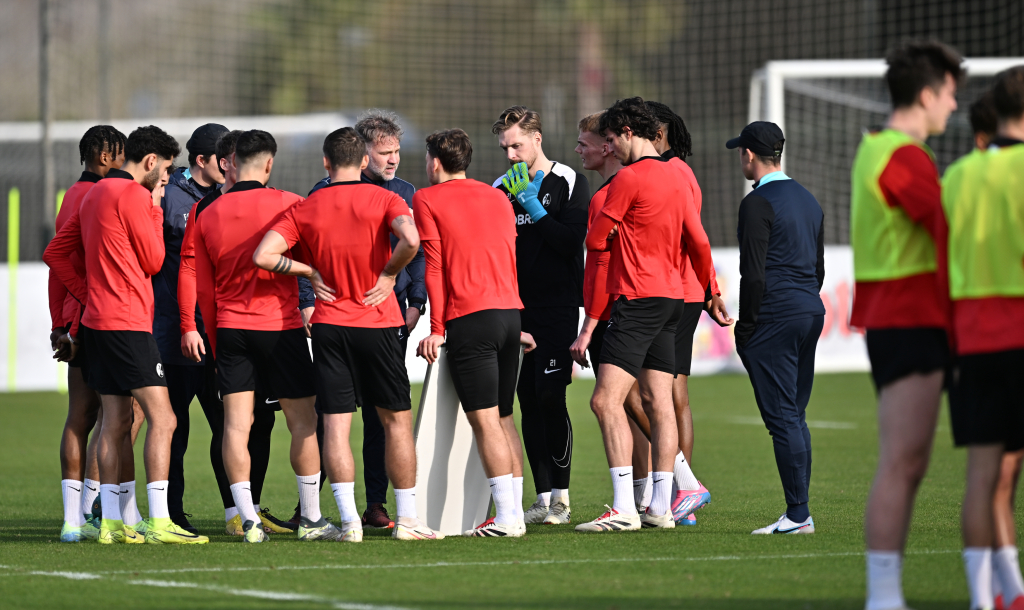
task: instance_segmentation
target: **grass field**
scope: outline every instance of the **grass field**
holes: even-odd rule
[[[867,374],[818,375],[808,415],[815,449],[810,504],[818,532],[811,536],[751,536],[749,532],[774,520],[785,509],[769,437],[761,424],[746,376],[696,377],[690,386],[697,438],[693,468],[712,493],[712,503],[698,513],[698,527],[607,535],[575,533],[572,526],[532,526],[524,539],[448,539],[435,543],[398,543],[382,532],[369,531],[364,544],[305,543],[275,535],[267,545],[247,546],[223,534],[223,515],[208,458],[209,429],[197,404],[193,406],[191,448],[186,460],[186,508],[212,544],[186,547],[70,545],[57,543],[62,518],[58,443],[66,407],[65,398],[56,394],[6,394],[0,400],[0,608],[112,608],[124,603],[147,608],[557,608],[863,608],[862,510],[877,456],[874,393]],[[905,568],[907,602],[917,609],[964,608],[968,599],[959,553],[959,511],[965,454],[952,448],[946,417],[942,418],[931,468],[918,502]],[[574,524],[597,517],[612,498],[598,427],[587,405],[593,382],[576,381],[569,393],[576,439],[571,494]],[[289,515],[296,498],[296,484],[287,459],[287,431],[279,414],[263,503],[282,516]],[[321,500],[326,516],[338,518],[329,491]],[[361,434],[357,426],[352,435],[357,457]],[[146,515],[144,487],[140,487],[140,510]],[[527,471],[527,505],[534,490]],[[361,478],[357,484],[357,501],[362,508]]]

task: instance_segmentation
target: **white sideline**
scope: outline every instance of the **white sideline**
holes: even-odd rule
[[[238,589],[227,587],[184,582],[149,580],[129,580],[126,584],[166,588],[183,588],[196,589],[238,596],[281,601],[303,601],[316,603],[329,604],[336,608],[343,610],[409,610],[402,607],[386,605],[365,604],[345,602],[326,597],[307,594],[266,591],[247,589]]]

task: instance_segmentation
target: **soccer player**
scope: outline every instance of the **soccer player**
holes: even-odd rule
[[[761,417],[770,433],[788,510],[769,526],[753,530],[752,534],[813,534],[814,526],[807,503],[811,469],[811,437],[804,418],[813,386],[815,349],[823,326],[825,310],[819,294],[824,278],[823,211],[811,193],[780,170],[784,141],[782,130],[773,123],[757,121],[746,126],[739,136],[725,143],[728,149],[739,149],[741,171],[746,179],[754,181],[753,190],[741,201],[737,234],[740,247],[740,315],[735,331],[737,351],[751,381]]]
[[[1024,593],[1024,579],[1022,579],[1017,555],[1016,530],[1014,514],[1015,495],[1024,456],[1024,449],[1004,452],[998,482],[993,500],[995,543],[993,547],[993,594],[995,598],[995,609],[1006,608],[1005,600],[1010,600],[1011,604]],[[969,115],[976,146],[980,150],[986,150],[997,136],[999,119],[990,90],[971,105]]]
[[[584,258],[583,251],[590,194],[587,178],[563,164],[549,160],[544,153],[541,118],[538,113],[523,106],[512,106],[501,113],[491,128],[512,167],[524,162],[531,180],[543,172],[535,198],[519,200],[506,185],[513,178],[514,168],[493,183],[507,195],[516,215],[516,257],[520,294],[524,307],[521,312],[522,331],[531,334],[538,342],[538,349],[524,357],[517,390],[522,413],[523,438],[535,482],[537,499],[524,515],[526,523],[566,524],[571,518],[569,495],[573,440],[572,428],[566,405],[566,389],[572,380],[572,358],[568,350],[577,336],[582,295]],[[517,477],[514,483],[519,505],[522,501],[522,480]],[[510,411],[503,421],[510,431],[515,430]]]
[[[600,355],[600,366],[591,406],[601,427],[614,490],[613,507],[594,521],[577,526],[577,531],[596,532],[635,530],[644,527],[674,528],[671,506],[672,468],[678,449],[678,435],[672,401],[672,385],[675,372],[675,332],[683,312],[683,248],[685,244],[701,286],[709,286],[712,263],[709,244],[693,205],[691,190],[682,173],[660,156],[652,144],[660,125],[640,97],[618,100],[600,119],[599,127],[614,154],[625,165],[609,186],[606,201],[587,234],[586,244],[589,251],[611,250],[607,291],[617,296]],[[643,516],[637,514],[632,489],[632,440],[622,405],[634,383],[638,381],[644,411],[651,423],[651,450],[654,469],[652,502]]]
[[[400,143],[403,131],[396,114],[387,110],[371,109],[362,114],[354,127],[367,144],[368,163],[359,176],[360,182],[378,186],[401,197],[411,209],[416,187],[396,176],[400,161]],[[388,482],[385,464],[385,432],[375,409],[361,409],[363,420],[363,460],[366,508],[362,515],[362,525],[375,528],[390,528],[394,526],[385,506]],[[409,334],[414,330],[426,310],[427,296],[424,279],[425,261],[421,248],[412,261],[401,270],[396,279],[394,291],[404,322],[399,331],[402,354],[406,353]],[[328,185],[331,181],[329,176],[316,184],[309,195]],[[390,241],[393,249],[397,246],[398,238],[392,234]],[[322,437],[322,428],[318,433],[318,438]]]
[[[191,209],[196,202],[215,190],[225,180],[214,150],[218,138],[228,132],[227,127],[210,122],[196,129],[186,144],[188,155],[188,168],[180,168],[170,175],[162,200],[165,256],[161,271],[152,277],[155,305],[153,332],[164,365],[169,397],[178,423],[172,439],[169,478],[168,503],[172,521],[187,531],[198,532],[188,520],[183,507],[184,483],[184,457],[187,450],[190,426],[189,411],[193,398],[197,397],[205,413],[210,411],[216,398],[216,388],[206,382],[207,377],[202,358],[197,363],[182,354],[181,344],[183,340],[194,344],[202,340],[197,334],[181,335],[177,289],[183,236]]]
[[[298,304],[298,282],[257,269],[251,257],[263,236],[285,211],[303,198],[267,187],[278,145],[267,131],[250,130],[237,137],[234,157],[238,182],[197,217],[194,232],[197,296],[218,368],[218,379],[225,412],[223,450],[224,463],[235,505],[242,517],[244,542],[257,543],[267,540],[251,498],[250,457],[247,447],[254,411],[254,394],[258,377],[266,392],[278,399],[287,419],[292,438],[290,456],[299,491],[302,515],[298,532],[299,540],[337,540],[342,533],[322,517],[319,506],[320,461],[315,438],[316,424],[313,370]]]
[[[87,386],[83,375],[84,351],[77,350],[74,358],[68,361],[68,414],[63,431],[60,448],[64,510],[64,521],[60,539],[63,543],[97,539],[99,529],[85,518],[85,513],[91,513],[91,500],[86,511],[83,502],[84,483],[86,478],[87,448],[89,433],[96,423],[100,406],[99,395]],[[99,124],[86,131],[79,143],[80,159],[85,168],[79,180],[65,192],[55,224],[55,234],[79,208],[86,194],[112,169],[119,169],[124,163],[125,136],[113,127]],[[71,341],[59,342],[68,332],[73,322],[80,315],[80,305],[52,270],[49,274],[48,293],[52,325],[50,340],[57,359],[69,360]],[[75,253],[75,266],[78,277],[84,277],[84,263]],[[98,490],[98,482],[90,481],[93,487]]]
[[[529,334],[521,333],[519,310],[522,306],[519,294],[515,253],[514,214],[503,193],[464,176],[472,158],[472,146],[467,134],[459,128],[433,133],[426,138],[426,170],[431,186],[415,193],[414,212],[426,258],[426,279],[430,305],[431,334],[420,342],[417,353],[433,364],[444,344],[454,385],[473,432],[497,514],[463,535],[471,537],[521,537],[527,532],[513,491],[514,461],[519,445],[514,427],[511,432],[501,419],[512,416],[521,341],[529,353],[536,346]]]
[[[933,154],[924,141],[945,131],[949,116],[956,108],[955,91],[963,72],[959,54],[936,41],[904,45],[889,53],[886,80],[894,108],[884,128],[865,134],[857,150],[851,173],[851,243],[854,259],[855,292],[850,324],[866,330],[866,341],[878,398],[879,462],[866,507],[865,522],[868,610],[904,607],[901,579],[902,561],[917,489],[926,472],[938,418],[945,373],[949,360],[950,307],[944,266],[947,229],[942,211],[939,177]]]
[[[1003,584],[1003,605],[1015,610],[1024,606],[1024,597],[1019,594],[1018,550],[1015,545],[991,549],[996,542],[993,503],[1005,451],[1017,451],[1024,447],[1024,381],[1020,374],[1024,360],[1024,206],[1024,66],[1013,67],[997,75],[990,95],[998,117],[998,130],[987,151],[975,150],[948,167],[942,182],[942,206],[949,224],[948,251],[949,287],[953,308],[953,326],[957,359],[950,394],[951,419],[956,446],[968,446],[967,481],[962,511],[963,556],[971,597],[971,608],[993,608],[992,577],[994,564]],[[954,82],[947,76],[944,86],[947,97]]]
[[[205,362],[203,386],[204,391],[209,388],[215,400],[201,403],[212,432],[209,453],[225,513],[225,532],[230,535],[243,535],[241,516],[234,502],[224,467],[222,445],[224,434],[224,411],[217,387],[216,366],[209,348],[209,340],[197,306],[194,238],[195,222],[201,212],[237,183],[237,169],[233,163],[236,140],[242,131],[234,130],[220,136],[216,144],[215,155],[224,177],[224,183],[192,206],[182,239],[180,254],[181,259],[177,285],[181,340],[181,353],[192,362]],[[254,401],[254,417],[248,444],[251,461],[251,490],[254,507],[260,518],[264,531],[268,533],[295,533],[299,523],[284,522],[274,517],[266,507],[260,508],[261,494],[269,462],[271,434],[275,424],[275,411],[279,409],[278,403],[258,391]],[[300,281],[300,310],[303,306],[302,285]]]
[[[332,182],[303,202],[291,207],[266,235],[252,258],[260,268],[281,274],[306,276],[321,287],[321,302],[316,306],[311,325],[317,389],[325,429],[323,460],[342,519],[342,540],[360,542],[363,532],[354,497],[354,462],[349,441],[352,413],[359,407],[376,410],[385,430],[388,478],[394,482],[398,516],[392,534],[398,540],[442,539],[444,535],[419,523],[415,507],[416,457],[413,437],[409,381],[399,338],[404,321],[393,292],[398,274],[419,252],[419,238],[408,204],[395,194],[358,179],[368,164],[367,144],[356,130],[347,126],[329,134],[324,143],[324,164]],[[284,256],[297,244],[307,264]],[[389,235],[398,236],[398,242],[392,250]]]
[[[103,518],[98,541],[102,543],[206,543],[209,539],[186,532],[170,520],[167,498],[170,445],[175,423],[166,388],[162,364],[152,335],[153,293],[150,276],[160,270],[164,255],[161,231],[163,212],[154,202],[152,191],[166,180],[169,167],[181,149],[175,140],[156,126],[136,128],[125,144],[125,163],[122,169],[111,169],[105,178],[92,188],[81,205],[52,240],[43,258],[84,308],[81,323],[81,341],[89,358],[86,382],[100,395],[103,406],[103,420],[98,450]],[[120,450],[130,433],[133,397],[140,403],[148,423],[145,451],[150,516],[143,539],[138,530],[122,522],[118,496],[121,471]],[[77,276],[70,258],[76,250],[85,252],[85,283]]]

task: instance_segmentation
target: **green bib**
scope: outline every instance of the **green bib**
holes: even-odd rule
[[[856,281],[875,281],[892,280],[935,271],[937,267],[934,242],[926,229],[912,220],[901,207],[889,206],[878,182],[896,149],[909,144],[917,146],[934,158],[932,152],[925,144],[898,130],[886,129],[879,132],[866,134],[858,148],[852,169],[851,208],[851,242],[854,258],[854,275]]]
[[[948,168],[943,178],[942,202],[949,226],[949,273],[951,297],[955,300],[995,297],[1024,297],[1024,143],[985,151],[976,150],[958,160]]]

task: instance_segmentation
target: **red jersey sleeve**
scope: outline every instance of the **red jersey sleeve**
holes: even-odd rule
[[[619,171],[609,186],[606,200],[588,233],[586,241],[587,250],[606,251],[611,247],[607,236],[614,226],[623,219],[625,215],[635,202],[635,197],[638,190],[636,173],[625,169]]]
[[[50,242],[43,254],[43,260],[76,300],[84,304],[87,298],[87,283],[79,276],[71,255],[83,247],[81,235],[80,216],[77,210]]]
[[[69,292],[51,268],[48,275],[48,301],[51,318],[51,330],[59,328],[66,328],[66,323],[63,318],[64,301]]]
[[[217,308],[215,294],[215,268],[209,255],[200,229],[197,225],[193,239],[195,255],[196,277],[196,293],[204,323],[211,346],[212,356],[216,357]]]
[[[422,191],[418,191],[413,198],[413,211],[421,241],[440,239],[436,224],[432,215],[425,197],[422,193]]]
[[[706,289],[710,283],[713,272],[713,263],[709,240],[704,230],[695,206],[691,204],[684,206],[684,213],[683,236],[685,252],[689,257],[694,270],[701,287]]]
[[[197,299],[196,294],[195,251],[193,237],[195,226],[195,218],[198,202],[191,207],[183,236],[181,249],[177,290],[180,322],[180,331],[183,335],[188,332],[196,331],[195,314]]]
[[[425,197],[421,192],[417,192],[413,199],[413,206],[417,227],[420,237],[425,259],[425,283],[430,304],[430,320],[431,334],[444,336],[445,327],[444,321],[447,299],[444,274],[442,267],[442,255],[440,238],[437,226]]]
[[[133,249],[143,272],[150,276],[157,274],[161,269],[165,254],[162,229],[163,221],[163,211],[161,206],[152,204],[152,197],[146,197],[136,188],[128,188],[119,201],[118,210]]]
[[[604,320],[610,312],[611,296],[607,291],[608,256],[596,251],[591,253],[588,252],[586,264],[593,279],[590,285],[591,290],[584,293],[584,307],[586,316],[593,319]]]
[[[275,223],[270,230],[278,233],[284,238],[289,248],[291,248],[299,241],[300,235],[298,223],[295,217],[295,208],[294,206],[286,211]]]
[[[394,220],[402,216],[411,216],[410,208],[401,197],[392,193],[388,193],[386,213],[384,218],[389,229]]]

